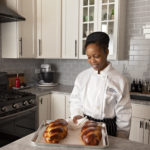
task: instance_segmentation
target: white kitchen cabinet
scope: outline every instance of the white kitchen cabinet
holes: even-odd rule
[[[60,0],[37,0],[37,40],[36,44],[37,50],[37,58],[60,58],[61,56],[61,11],[62,1]]]
[[[2,52],[2,57],[5,58],[34,58],[35,56],[35,46],[34,48],[35,42],[34,44],[35,36],[35,7],[34,9],[35,0],[6,0],[6,5],[13,10],[17,12],[21,15],[25,17],[26,19],[25,21],[17,22],[2,23],[1,26]]]
[[[79,42],[78,38],[79,34],[79,0],[62,0],[62,58],[78,58],[78,50]]]
[[[51,120],[62,119],[66,119],[70,118],[70,107],[69,100],[70,96],[69,94],[59,93],[53,93],[49,94],[46,95],[42,96],[41,96],[38,98],[39,110],[38,116],[39,124],[44,120]]]
[[[50,94],[51,96],[51,110],[50,108],[51,112],[51,119],[53,120],[61,118],[66,119],[70,118],[70,109],[69,100],[70,96],[69,94],[59,93],[54,93]]]
[[[51,107],[51,101],[49,93],[48,95],[40,96],[38,99],[39,109],[38,113],[39,111],[38,116],[38,118],[39,126],[43,120],[50,120],[51,118],[51,109],[50,111]]]
[[[60,93],[52,93],[51,96],[51,119],[53,120],[61,118],[65,119],[65,111],[66,113],[65,108],[65,95]]]
[[[133,141],[135,141],[146,144],[150,144],[150,106],[146,105],[134,104],[132,104],[132,115],[131,126],[130,135],[129,139]]]
[[[124,59],[126,55],[125,54],[124,50],[125,44],[124,46],[125,40],[125,28],[126,8],[126,0],[81,0],[80,9],[80,32],[79,51],[79,58],[86,58],[84,46],[85,45],[86,37],[91,33],[95,31],[102,31],[108,33],[108,34],[110,38],[109,50],[109,54],[108,59],[113,60]]]

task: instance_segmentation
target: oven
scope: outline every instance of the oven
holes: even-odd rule
[[[33,132],[37,129],[37,115],[38,111],[36,99],[36,95],[35,95],[31,93],[19,91],[18,90],[8,89],[8,82],[7,73],[1,72],[0,72],[0,147],[13,141],[29,134]]]

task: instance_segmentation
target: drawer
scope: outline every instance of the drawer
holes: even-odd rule
[[[132,104],[132,115],[133,117],[137,117],[146,119],[150,119],[150,106],[146,105],[136,104]]]

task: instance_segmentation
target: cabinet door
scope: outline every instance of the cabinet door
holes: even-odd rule
[[[84,46],[85,45],[86,37],[91,33],[95,31],[101,31],[105,32],[109,35],[110,39],[109,48],[109,54],[108,59],[113,60],[123,59],[126,58],[126,54],[124,50],[125,36],[125,32],[126,4],[126,0],[81,0],[80,9],[80,44],[79,51],[80,49],[79,57],[82,58],[86,58]]]
[[[66,112],[65,117],[66,119],[71,118],[70,109],[70,104],[69,99],[70,101],[70,95],[66,95]]]
[[[145,120],[144,123],[144,144],[150,144],[150,121],[149,120]]]
[[[35,56],[34,47],[34,37],[35,31],[34,33],[35,24],[35,20],[34,22],[35,16],[35,9],[34,11],[35,0],[7,0],[6,2],[7,6],[20,14],[26,18],[26,20],[25,21],[17,22],[6,23],[2,23],[1,27],[2,29],[2,57],[5,58],[32,58]]]
[[[78,47],[79,43],[78,42],[79,24],[79,0],[63,0],[62,3],[62,58],[78,58]]]
[[[18,10],[19,14],[20,14],[26,18],[26,20],[24,21],[19,22],[19,32],[20,48],[20,57],[25,58],[34,58],[35,56],[35,40],[34,42],[35,38],[35,0],[18,0],[19,4],[17,5],[19,5]]]
[[[47,95],[39,97],[39,118],[38,116],[39,120],[39,124],[44,120],[49,120],[50,118],[49,117],[50,113],[49,115],[50,111],[50,105],[49,107],[50,103],[50,95]]]
[[[53,93],[55,94],[51,94],[51,119],[53,120],[61,118],[65,119],[65,95],[63,94]]]
[[[91,33],[97,30],[97,16],[98,10],[97,5],[98,7],[98,0],[81,0],[80,7],[80,33],[79,38],[80,36],[79,47],[79,58],[87,58],[85,51],[85,48],[84,47],[87,36]]]
[[[144,119],[133,117],[132,116],[131,126],[130,135],[129,139],[133,141],[136,141],[142,143],[144,142]]]
[[[61,15],[61,4],[62,6],[61,0],[52,0],[54,1],[48,0],[37,0],[37,48],[38,50],[37,57],[42,58],[60,58],[61,54]]]
[[[18,58],[19,56],[19,51],[18,53],[19,48],[19,44],[18,31],[18,23],[16,22],[10,22],[8,23],[2,23],[1,26],[1,34],[2,54],[2,58]],[[17,0],[6,0],[6,5],[10,8],[16,12],[17,12]]]
[[[110,39],[109,46],[109,54],[108,58],[111,60],[123,59],[126,57],[124,49],[125,37],[125,26],[126,8],[126,0],[99,0],[98,26],[98,30],[101,31],[105,32],[109,35]]]

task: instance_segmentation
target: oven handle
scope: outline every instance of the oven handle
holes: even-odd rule
[[[19,117],[21,115],[25,115],[25,113],[29,113],[28,112],[37,110],[38,107],[36,106],[33,107],[26,110],[22,111],[12,114],[8,115],[9,116],[0,117],[0,121],[5,119],[12,118],[10,119],[14,118],[17,118],[19,114]]]

